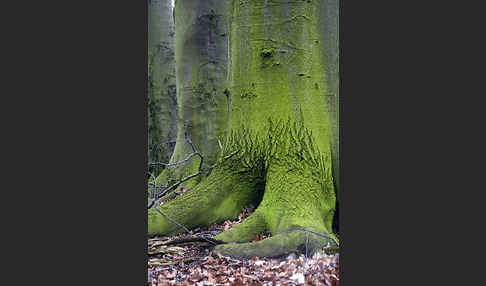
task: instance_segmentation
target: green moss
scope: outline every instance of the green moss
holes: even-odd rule
[[[232,159],[234,160],[225,160],[217,164],[210,177],[205,178],[191,190],[166,204],[163,205],[159,208],[170,217],[190,229],[201,226],[208,226],[214,223],[234,218],[238,215],[242,208],[251,204],[257,205],[261,199],[261,187],[262,179],[255,175],[253,171],[246,168],[242,168],[240,160]],[[182,229],[159,213],[153,209],[149,209],[148,231],[149,235],[163,235],[181,233]]]
[[[254,90],[250,88],[250,89],[243,90],[243,92],[241,94],[241,98],[253,98],[257,96],[258,95],[256,95]]]
[[[326,244],[327,240],[311,234],[307,236],[304,232],[295,231],[285,234],[281,234],[253,243],[229,244],[224,244],[216,246],[214,250],[215,253],[219,253],[226,256],[232,256],[232,257],[248,259],[256,256],[263,257],[280,257],[289,253],[307,253],[309,255],[320,249]]]
[[[276,51],[272,48],[264,48],[263,50],[262,48],[261,55],[263,58],[267,58],[267,59],[271,57],[272,57],[272,56],[275,52]]]
[[[263,1],[254,0],[245,5],[232,5],[231,18],[235,20],[231,25],[231,33],[230,37],[232,77],[231,93],[245,95],[233,99],[231,106],[230,130],[245,130],[253,136],[253,142],[265,142],[264,138],[272,137],[270,142],[262,143],[257,148],[265,149],[266,188],[263,200],[259,208],[269,230],[275,231],[292,226],[313,227],[325,233],[331,234],[331,224],[335,206],[335,197],[330,154],[330,117],[313,115],[328,113],[328,101],[321,95],[327,93],[327,85],[322,47],[319,43],[319,1],[305,2],[292,2],[265,6]],[[272,15],[273,19],[278,19],[282,24],[270,23],[264,14]],[[260,95],[247,101],[250,85],[252,93]],[[296,123],[302,123],[306,128],[291,128]],[[279,128],[275,127],[279,120],[289,124],[282,124]],[[221,246],[222,250],[234,246]]]
[[[247,242],[252,240],[256,235],[264,232],[267,228],[263,215],[258,211],[256,211],[242,223],[238,224],[230,229],[214,237],[219,240],[226,242]]]

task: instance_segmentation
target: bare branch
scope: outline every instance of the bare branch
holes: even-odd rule
[[[185,230],[186,232],[190,233],[189,229],[188,229],[184,226],[179,223],[171,218],[163,212],[156,206],[155,208],[156,210],[170,221],[174,223]]]
[[[148,164],[151,165],[162,165],[168,167],[176,166],[182,164],[186,162],[191,158],[196,155],[200,155],[199,152],[195,152],[190,154],[185,158],[186,159],[176,162],[172,163],[154,162]]]
[[[179,185],[188,180],[201,174],[203,173],[200,171],[198,171],[198,172],[188,176],[180,180],[166,189],[162,192],[161,196],[163,196],[172,190],[173,190],[179,186]]]
[[[188,233],[191,234],[191,233],[188,228],[187,228],[173,219],[163,212],[156,206],[155,208],[156,210],[170,221],[182,228]],[[208,242],[214,245],[220,244],[224,243],[224,242],[210,238],[208,238],[201,236],[196,236],[191,238],[194,239],[191,241],[195,241],[194,238],[197,237],[198,239],[198,241],[203,240]],[[190,241],[185,241],[188,242]]]
[[[147,207],[149,208],[153,207],[158,198],[160,198],[167,194],[171,191],[177,188],[179,185],[188,180],[202,174],[206,170],[202,169],[204,161],[204,157],[196,148],[190,138],[186,138],[186,139],[178,141],[184,141],[190,144],[193,153],[189,154],[185,159],[177,162],[170,163],[156,162],[152,162],[148,165],[162,165],[167,167],[171,167],[179,165],[186,163],[194,156],[200,156],[200,161],[199,166],[197,172],[184,178],[180,179],[175,183],[168,187],[167,186],[171,180],[169,179],[164,187],[160,188],[161,190],[160,195],[158,192],[158,188],[156,184],[156,178],[152,173],[148,173],[153,177],[153,183],[152,183],[154,195],[154,201]],[[157,148],[157,143],[154,147]],[[174,142],[173,140],[168,142]]]
[[[324,234],[323,234],[309,230],[309,229],[298,227],[294,227],[292,228],[283,228],[279,230],[282,231],[292,231],[296,230],[303,231],[314,234],[318,236],[320,236],[328,239],[332,241],[337,246],[339,246],[339,243],[333,238]]]
[[[202,168],[204,160],[204,156],[197,150],[190,138],[186,138],[184,141],[188,142],[190,145],[193,153],[189,154],[185,159],[180,161],[171,163],[153,162],[149,163],[149,165],[156,165],[154,166],[162,165],[167,167],[167,168],[183,164],[188,162],[192,157],[196,156],[200,156],[200,161],[198,169],[196,173],[189,175],[184,178],[180,179],[169,187],[167,187],[172,179],[169,179],[164,187],[157,186],[156,177],[151,173],[148,174],[152,177],[153,196],[154,200],[150,204],[148,207],[149,209],[153,207],[162,215],[170,221],[183,229],[188,233],[191,234],[188,228],[187,228],[170,217],[157,207],[156,203],[159,198],[162,198],[171,191],[177,188],[181,184],[186,181],[199,175],[210,170],[212,168]],[[224,243],[213,239],[200,236],[198,237],[193,237],[191,241],[205,241],[215,245]],[[157,190],[162,189],[160,193]],[[158,148],[156,144],[155,149]],[[186,129],[187,127],[187,121],[186,123]]]
[[[226,244],[225,242],[211,238],[208,238],[200,236],[191,236],[187,237],[177,238],[176,239],[166,242],[162,245],[171,245],[184,243],[193,242],[208,242],[214,245],[222,244]]]
[[[153,200],[149,206],[147,207],[150,208],[151,208],[157,200],[158,198],[157,189],[156,180],[155,176],[151,173],[148,173],[152,176],[153,180],[154,190],[153,194],[154,196]]]

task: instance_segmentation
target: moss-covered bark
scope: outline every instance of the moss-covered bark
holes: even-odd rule
[[[225,14],[226,1],[208,0],[203,1],[195,0],[185,0],[175,2],[175,19],[176,33],[175,50],[177,83],[178,119],[177,142],[170,162],[176,162],[186,158],[192,151],[191,147],[184,139],[189,138],[204,156],[203,168],[210,166],[215,162],[220,150],[218,139],[222,142],[226,128],[228,107],[226,99],[228,54],[227,25]],[[158,184],[163,183],[169,177],[184,177],[197,171],[200,160],[196,157],[187,164],[178,168],[174,168],[169,174],[165,173],[158,177]],[[191,187],[203,177],[199,176],[185,183],[186,188]]]
[[[310,252],[319,247],[323,246],[328,240],[311,233],[302,232],[302,230],[288,231],[295,228],[311,230],[337,240],[336,236],[332,232],[332,221],[335,204],[335,196],[332,179],[331,164],[329,151],[322,153],[318,147],[314,133],[306,123],[303,114],[298,113],[293,119],[290,115],[286,121],[280,120],[275,123],[271,118],[267,120],[266,134],[260,134],[256,131],[246,131],[253,140],[250,142],[240,135],[228,140],[228,154],[239,150],[242,155],[242,162],[250,168],[257,168],[262,164],[265,181],[265,188],[263,198],[256,210],[249,218],[233,228],[216,236],[216,239],[228,242],[240,242],[249,241],[256,234],[265,231],[273,232],[272,238],[256,243],[242,243],[217,246],[215,250],[223,254],[239,257],[262,256],[279,256],[289,252],[302,251],[307,247]],[[235,141],[244,143],[235,145]],[[312,243],[308,243],[309,236]]]
[[[231,20],[230,31],[230,84],[228,88],[229,112],[228,131],[219,163],[214,167],[213,172],[192,191],[162,207],[181,223],[192,226],[208,224],[236,216],[243,203],[258,203],[258,207],[250,217],[235,227],[214,237],[229,243],[215,247],[216,252],[237,257],[264,256],[279,256],[289,252],[302,251],[307,247],[314,249],[323,246],[328,240],[314,234],[294,229],[308,229],[335,239],[332,233],[332,220],[335,208],[335,192],[332,168],[331,142],[332,138],[327,85],[322,37],[319,25],[321,6],[325,1],[306,1],[232,0],[227,14]],[[177,232],[176,226],[155,211],[150,211],[149,230],[150,234],[164,234]],[[264,231],[272,232],[272,237],[256,243],[248,243],[254,235]],[[260,203],[257,189],[246,183],[251,178],[264,186],[263,198]],[[232,196],[238,197],[244,195],[247,199],[231,204],[227,203]],[[228,174],[233,174],[246,173],[245,178],[231,176],[227,179]],[[213,216],[212,209],[217,209],[225,215]],[[231,162],[231,172],[223,167]],[[186,203],[196,202],[192,207]],[[192,221],[204,217],[203,221]],[[214,192],[214,197],[207,199]],[[309,235],[313,243],[309,243]]]
[[[239,160],[232,158],[220,161],[215,170],[192,190],[168,203],[158,207],[163,213],[188,228],[194,228],[200,226],[206,226],[218,221],[235,218],[243,207],[251,203],[260,201],[263,193],[263,180],[262,176],[257,174],[257,170],[242,167]],[[149,235],[164,234],[174,234],[183,232],[183,229],[166,218],[153,208],[147,212],[149,212],[148,222],[149,226],[148,231]]]
[[[172,13],[171,0],[152,0],[148,2],[148,42],[149,45],[148,58],[148,146],[151,150],[155,145],[175,139],[176,135],[177,106],[176,97],[175,63],[174,58],[174,25]],[[158,161],[167,162],[170,158],[174,149],[174,145],[167,144],[159,145],[159,153],[150,152],[149,162]]]

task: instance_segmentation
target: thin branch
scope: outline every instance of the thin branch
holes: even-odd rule
[[[154,198],[150,205],[149,204],[148,209],[150,209],[154,204],[157,200],[158,198],[157,187],[156,180],[155,176],[151,173],[148,173],[153,177],[154,193]]]
[[[309,234],[308,236],[309,232],[306,232],[306,236],[305,251],[305,257],[308,257],[308,248]]]
[[[170,221],[174,223],[185,230],[187,233],[191,234],[191,233],[188,228],[187,228],[173,219],[163,212],[156,206],[155,208],[156,210]],[[201,236],[200,238],[205,241],[215,245],[223,243],[222,241],[214,240],[215,239],[206,238]]]
[[[149,163],[149,165],[162,165],[168,167],[170,167],[182,164],[186,162],[191,158],[196,155],[200,155],[200,153],[199,152],[196,152],[189,154],[185,159],[177,162],[172,163],[154,162]]]
[[[193,242],[209,242],[214,245],[222,244],[226,244],[225,242],[218,240],[210,238],[206,238],[201,236],[192,236],[188,237],[178,238],[168,242],[167,242],[162,245],[170,245],[186,243]]]
[[[202,168],[204,160],[204,156],[197,150],[190,138],[183,140],[189,143],[194,153],[189,154],[184,160],[177,162],[171,163],[153,162],[148,165],[163,165],[167,167],[171,167],[185,163],[191,158],[196,155],[200,157],[200,161],[199,166],[197,172],[193,174],[181,179],[175,183],[168,187],[167,186],[171,180],[169,179],[160,194],[158,193],[157,189],[158,189],[157,185],[156,178],[152,173],[149,173],[152,178],[152,183],[154,195],[154,199],[148,207],[149,209],[155,206],[156,210],[167,219],[183,229],[188,233],[191,234],[188,228],[187,228],[170,217],[161,210],[155,205],[157,200],[176,188],[182,183],[203,173],[204,172],[211,170],[211,168]],[[214,245],[220,244],[224,242],[208,238],[202,237],[197,237],[197,241],[204,241],[208,242]],[[196,241],[195,239],[193,236],[193,241]],[[187,127],[187,121],[186,123],[186,129]]]
[[[148,165],[163,165],[167,167],[171,167],[185,163],[189,160],[194,156],[200,156],[200,161],[199,166],[197,172],[182,179],[168,187],[167,186],[170,180],[168,180],[166,186],[163,187],[163,189],[159,195],[157,191],[156,180],[157,179],[153,179],[154,198],[157,198],[149,205],[148,209],[154,206],[155,202],[158,198],[162,197],[179,186],[182,183],[201,174],[207,170],[201,169],[204,162],[204,157],[196,148],[190,138],[188,138],[179,141],[185,141],[189,143],[194,153],[189,154],[184,160],[176,162],[171,163],[153,162]],[[149,174],[154,177],[152,173]]]
[[[218,137],[218,142],[221,152],[223,152],[223,148],[220,140]]]
[[[316,235],[319,236],[326,238],[333,241],[335,244],[335,245],[339,246],[339,243],[333,238],[329,236],[316,232],[307,229],[305,228],[296,227],[292,228],[284,228],[279,230],[282,231],[292,231],[296,230],[308,232]]]
[[[184,226],[180,224],[176,221],[171,218],[163,212],[156,206],[155,208],[156,210],[170,221],[174,223],[185,230],[186,232],[190,233],[189,229],[188,229]]]

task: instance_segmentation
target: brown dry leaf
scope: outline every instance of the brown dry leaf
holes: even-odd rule
[[[263,280],[270,281],[274,280],[275,277],[273,273],[265,273],[263,276]]]
[[[226,223],[225,223],[223,227],[223,230],[228,230],[230,227],[230,225]]]
[[[157,286],[163,286],[170,285],[170,280],[166,279],[164,279],[160,280],[157,284]]]
[[[170,279],[175,278],[177,273],[177,272],[175,269],[174,271],[168,272],[165,276],[165,278]]]
[[[211,264],[214,262],[214,258],[211,256],[206,256],[205,259],[206,263]]]
[[[190,276],[189,279],[190,280],[194,282],[198,282],[198,281],[202,280],[203,277],[199,274],[194,274]]]
[[[216,278],[217,283],[224,283],[229,280],[228,279],[226,276],[225,276],[220,276]]]

